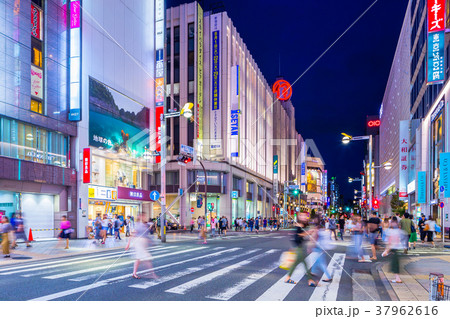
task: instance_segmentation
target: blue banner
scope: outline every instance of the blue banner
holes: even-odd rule
[[[212,48],[213,52],[212,57],[212,80],[213,78],[212,87],[212,110],[219,110],[219,91],[220,87],[219,84],[220,76],[219,78],[220,66],[220,61],[219,57],[220,57],[219,35],[219,31],[213,31],[212,34]]]
[[[417,192],[418,196],[417,199],[417,203],[421,204],[425,204],[426,202],[426,172],[424,171],[419,171],[418,173]]]
[[[439,186],[444,186],[444,197],[448,198],[449,196],[450,198],[450,153],[448,152],[446,153],[440,153],[439,156],[439,173],[440,171]]]
[[[439,32],[428,33],[428,49],[427,58],[428,56],[427,65],[427,82],[429,83],[440,82],[444,81],[444,57],[445,35],[445,31],[439,31]]]

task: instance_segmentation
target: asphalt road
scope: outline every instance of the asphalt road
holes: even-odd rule
[[[223,239],[216,238],[203,245],[195,240],[165,244],[157,243],[149,249],[154,259],[152,264],[159,279],[135,279],[131,277],[134,261],[132,253],[118,250],[78,256],[29,262],[0,267],[0,300],[109,300],[156,300],[160,301],[191,300],[199,301],[212,300],[303,300],[347,301],[356,300],[389,300],[388,295],[379,277],[374,271],[373,263],[360,263],[350,258],[350,238],[340,243],[325,256],[327,265],[333,277],[332,283],[320,282],[320,286],[314,288],[307,285],[307,279],[302,266],[298,266],[292,277],[298,284],[283,283],[287,271],[278,268],[281,253],[290,248],[292,235],[286,231],[256,235],[244,234]],[[312,261],[318,256],[311,252],[307,258]],[[142,264],[140,276],[148,274]],[[321,270],[317,274],[322,278]]]

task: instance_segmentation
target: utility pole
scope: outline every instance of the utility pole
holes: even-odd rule
[[[372,135],[369,135],[369,179],[368,183],[369,199],[369,211],[371,214],[372,210],[372,168],[372,151],[373,147],[372,139]]]
[[[284,183],[284,188],[283,193],[284,191],[283,209],[283,227],[285,228],[286,209],[287,193],[287,187],[288,183],[286,180]]]

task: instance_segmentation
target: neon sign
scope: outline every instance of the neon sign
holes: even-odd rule
[[[280,100],[285,101],[289,100],[292,95],[292,89],[290,83],[285,80],[278,80],[273,84],[272,91],[277,95],[277,99]]]
[[[379,127],[381,123],[380,120],[372,120],[370,121],[366,124],[370,127]]]

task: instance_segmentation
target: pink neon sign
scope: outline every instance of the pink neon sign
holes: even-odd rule
[[[80,27],[80,16],[81,18],[80,9],[80,1],[72,1],[70,5],[70,25],[71,29]]]

